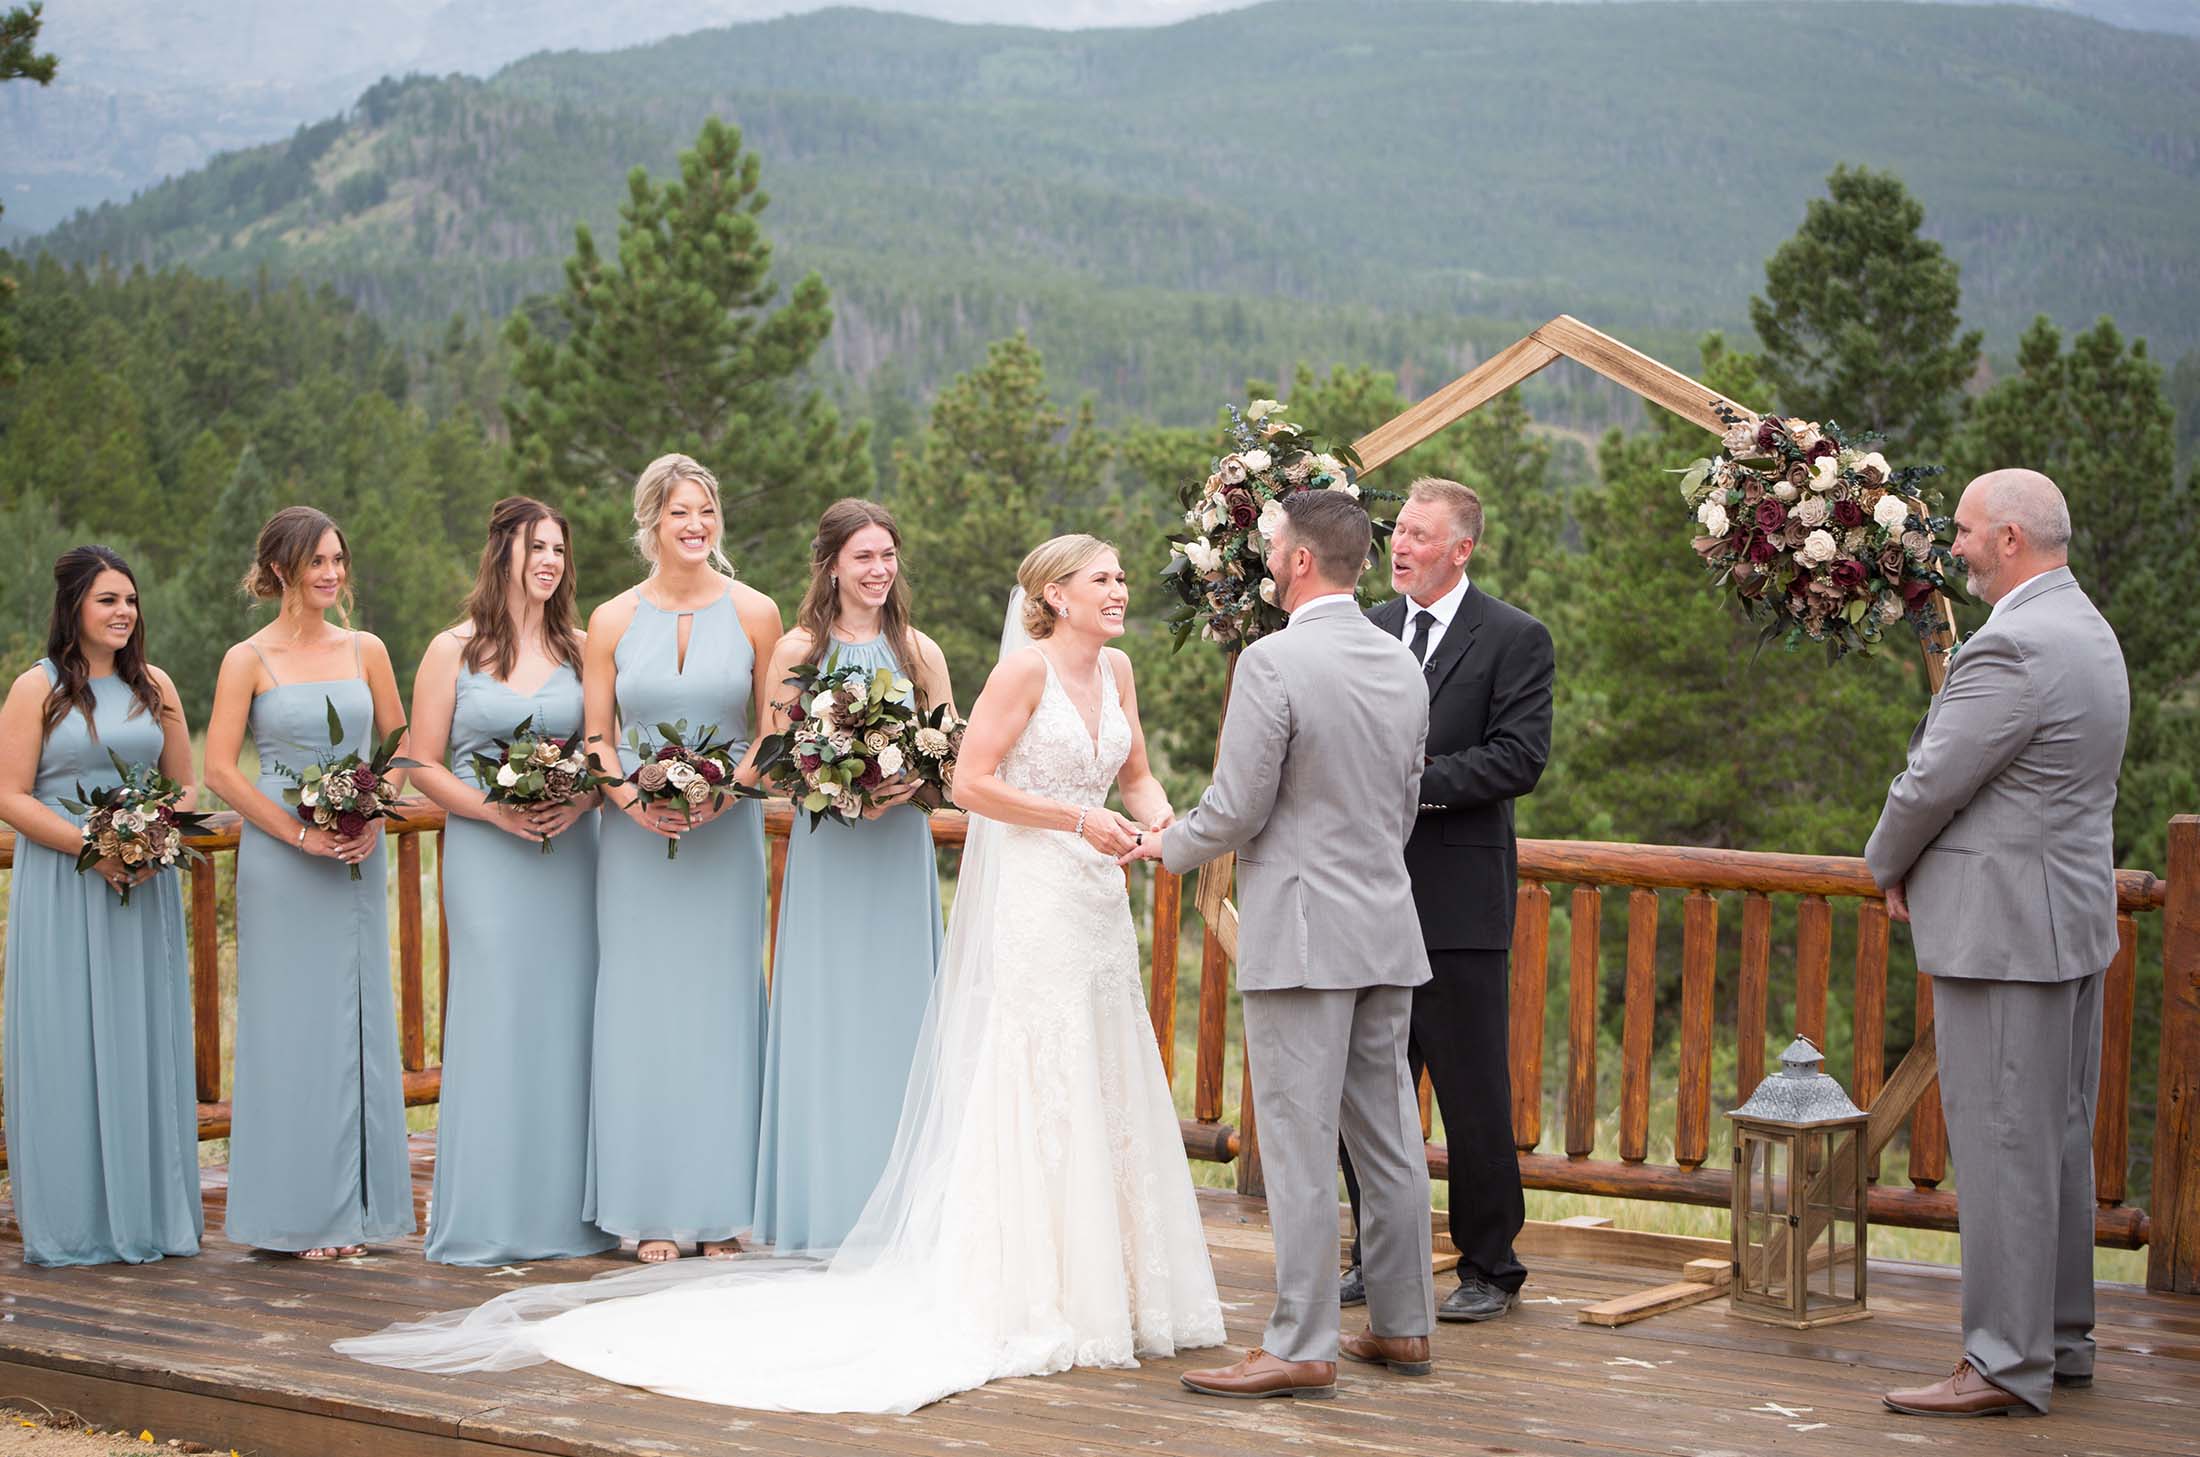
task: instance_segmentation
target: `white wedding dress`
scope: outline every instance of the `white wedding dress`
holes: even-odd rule
[[[1119,1367],[1224,1340],[1222,1317],[1177,1120],[1141,996],[1138,947],[1121,871],[1078,837],[973,818],[937,981],[889,1166],[848,1240],[827,1264],[775,1256],[670,1263],[580,1283],[520,1289],[480,1307],[336,1344],[338,1350],[380,1364],[441,1371],[505,1369],[547,1359],[618,1382],[690,1399],[766,1410],[902,1413],[997,1378],[1058,1372],[1074,1365]],[[1130,748],[1130,729],[1106,665],[1097,740],[1049,667],[1039,705],[998,771],[1008,785],[1078,805],[1101,806]]]

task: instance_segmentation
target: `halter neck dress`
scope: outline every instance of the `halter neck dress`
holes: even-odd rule
[[[667,859],[666,842],[615,809],[603,815],[596,890],[598,953],[588,1171],[582,1216],[621,1238],[722,1241],[748,1230],[753,1212],[765,1011],[762,971],[766,868],[762,812],[756,801],[740,801],[682,837],[677,858]],[[623,769],[630,774],[640,761],[622,738],[627,726],[654,737],[655,725],[686,719],[691,734],[713,726],[745,752],[755,656],[729,593],[691,615],[665,611],[637,592],[635,614],[614,649]],[[679,651],[680,617],[693,616],[684,662]]]
[[[834,1248],[855,1223],[891,1151],[916,1042],[928,1002],[942,934],[938,873],[929,822],[922,812],[905,804],[873,820],[808,827],[799,813],[788,851],[774,951],[759,1158],[756,1235],[783,1250]],[[836,663],[907,673],[882,637],[859,643],[833,642]]]

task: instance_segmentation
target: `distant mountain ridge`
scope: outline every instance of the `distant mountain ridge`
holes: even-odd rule
[[[355,96],[382,76],[457,73],[483,77],[536,51],[608,51],[709,28],[821,8],[815,0],[350,0],[342,7],[262,0],[70,0],[47,6],[43,43],[64,59],[53,87],[0,89],[3,201],[26,227],[52,227],[80,207],[121,200],[145,186],[200,166],[222,151],[267,142],[327,115],[335,100]],[[1163,24],[1194,14],[1242,8],[1245,0],[1055,0],[1040,8],[1023,0],[883,0],[885,8],[963,23],[1078,27]],[[2200,0],[1914,0],[1916,4],[2025,4],[2129,28],[2200,37]],[[1574,0],[1578,3],[1662,3],[1658,0]]]
[[[2200,42],[2122,31],[2036,9],[1757,0],[1600,6],[1283,0],[1156,30],[1039,31],[841,9],[713,30],[618,52],[537,54],[485,81],[457,78],[378,84],[349,112],[54,228],[41,242],[64,257],[321,278],[399,323],[506,310],[556,282],[577,220],[608,242],[628,167],[666,174],[707,113],[737,121],[764,159],[769,231],[789,265],[824,269],[843,312],[833,361],[859,378],[890,358],[928,370],[988,332],[1082,333],[1080,367],[1129,381],[1163,368],[1154,356],[1288,317],[1302,336],[1363,330],[1371,359],[1425,356],[1452,321],[1536,320],[1565,308],[1661,339],[1741,323],[1767,252],[1792,230],[1836,161],[1895,168],[1927,204],[1930,229],[1964,266],[1965,314],[2005,345],[2036,311],[2078,324],[2111,312],[2169,357],[2200,344],[2200,144],[2189,98],[2200,94]]]

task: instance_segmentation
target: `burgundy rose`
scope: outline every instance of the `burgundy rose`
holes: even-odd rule
[[[1840,499],[1833,502],[1831,509],[1831,516],[1834,523],[1845,529],[1851,529],[1862,525],[1865,519],[1864,510],[1860,503],[1853,499]]]
[[[1812,574],[1808,568],[1799,568],[1790,584],[1788,590],[1789,596],[1799,600],[1806,596],[1812,580]]]
[[[1756,443],[1759,449],[1768,453],[1775,450],[1782,436],[1782,430],[1777,421],[1767,416],[1759,425],[1756,435]]]
[[[1833,564],[1829,573],[1830,581],[1846,591],[1852,591],[1862,586],[1867,576],[1867,570],[1862,562],[1853,558],[1844,558]]]
[[[1921,601],[1931,596],[1937,589],[1931,581],[1921,576],[1912,576],[1901,581],[1898,589],[1906,604],[1914,607]]]
[[[786,710],[786,715],[790,723],[800,723],[806,721],[808,716],[799,703],[788,703]]]
[[[357,789],[363,793],[372,793],[379,781],[378,777],[367,765],[362,765],[351,771],[351,778]]]
[[[346,811],[337,817],[335,827],[340,836],[346,839],[356,838],[364,833],[369,822],[366,816],[356,811]]]
[[[316,821],[313,807],[301,804],[295,808],[298,816],[306,825],[313,825]]]
[[[172,824],[174,820],[174,812],[172,806],[163,803],[157,810],[157,820],[163,824]]]
[[[715,785],[723,783],[724,772],[717,763],[706,758],[697,761],[696,768],[704,780],[710,784]]]
[[[855,782],[861,788],[867,790],[875,788],[883,781],[884,775],[876,763],[868,763]]]
[[[1838,446],[1830,439],[1822,436],[1805,452],[1806,460],[1813,461],[1838,454]]]
[[[660,747],[655,756],[657,762],[666,762],[678,759],[682,756],[682,750],[676,745],[668,744]]]
[[[822,760],[820,756],[812,754],[798,756],[798,766],[803,773],[815,773],[822,765]]]
[[[1768,536],[1756,535],[1751,538],[1746,548],[1746,554],[1749,561],[1760,566],[1768,564],[1777,559],[1781,550]]]
[[[1250,493],[1241,489],[1234,489],[1226,493],[1224,500],[1233,527],[1242,530],[1251,529],[1259,520],[1259,509]]]
[[[1755,514],[1755,522],[1760,531],[1768,533],[1776,532],[1787,523],[1788,511],[1781,502],[1771,499],[1765,499],[1758,504]]]

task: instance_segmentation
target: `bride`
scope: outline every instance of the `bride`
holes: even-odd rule
[[[337,1350],[378,1364],[439,1371],[507,1369],[546,1360],[672,1396],[766,1410],[902,1413],[997,1378],[1115,1365],[1223,1342],[1223,1322],[1172,1102],[1141,1001],[1138,948],[1117,855],[1172,819],[1165,795],[1148,765],[1128,656],[1106,644],[1122,632],[1128,587],[1114,549],[1087,535],[1043,542],[1022,561],[999,662],[972,711],[954,786],[971,824],[943,953],[890,1161],[855,1228],[828,1264],[777,1256],[651,1266],[586,1282],[519,1289],[479,1307],[336,1343]],[[1135,820],[1104,807],[1111,782]]]

